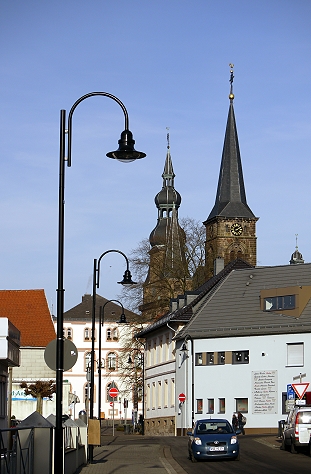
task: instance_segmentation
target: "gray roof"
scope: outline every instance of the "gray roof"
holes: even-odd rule
[[[178,323],[188,323],[192,317],[194,309],[208,293],[210,295],[230,272],[234,269],[249,268],[254,268],[247,262],[241,259],[237,259],[232,261],[221,271],[195,290],[191,292],[187,292],[185,296],[188,294],[195,296],[190,303],[183,306],[183,307],[165,314],[159,319],[137,334],[135,337],[142,338],[156,330],[157,330],[169,323],[177,322]]]
[[[91,321],[92,315],[92,295],[86,293],[82,298],[82,302],[77,305],[64,313],[64,321]],[[99,315],[100,307],[105,305],[104,312],[104,320],[111,322],[116,322],[120,320],[120,316],[122,312],[122,308],[120,304],[111,301],[99,295],[96,295],[96,320],[99,320]],[[137,319],[138,315],[124,308],[124,313],[128,322],[132,321]]]
[[[178,339],[188,335],[193,338],[209,338],[256,335],[311,332],[311,299],[307,304],[299,318],[273,312],[262,311],[260,307],[260,291],[265,289],[282,288],[293,286],[311,286],[311,264],[268,267],[257,267],[252,269],[234,270],[227,275],[220,283],[214,292],[207,294],[194,309],[194,316],[178,335]]]
[[[233,104],[233,100],[230,100],[230,104],[226,130],[223,149],[221,165],[215,204],[207,219],[207,221],[213,218],[218,217],[233,218],[231,217],[244,218],[256,218],[247,204],[246,196],[243,177],[242,164],[240,154],[238,138]]]

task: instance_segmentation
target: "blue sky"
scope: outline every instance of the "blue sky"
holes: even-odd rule
[[[235,64],[234,101],[248,204],[259,219],[257,226],[259,265],[287,264],[295,247],[295,233],[305,261],[311,262],[310,239],[311,224],[310,199],[310,115],[311,39],[310,28],[311,4],[309,0],[217,0],[102,0],[32,1],[13,0],[1,2],[0,19],[1,69],[0,152],[1,260],[0,289],[21,289],[44,288],[50,307],[56,312],[59,143],[59,110],[69,109],[79,97],[91,91],[105,91],[117,96],[126,106],[137,149],[147,153],[147,158],[126,165],[106,158],[106,152],[116,149],[124,123],[122,111],[115,102],[101,97],[91,98],[79,105],[74,114],[72,167],[66,169],[65,246],[65,310],[78,304],[83,294],[92,292],[93,259],[110,249],[117,249],[127,254],[155,227],[157,216],[153,198],[161,188],[166,148],[166,127],[170,127],[171,153],[176,176],[174,185],[183,197],[179,215],[205,221],[214,203],[229,103],[229,62]],[[121,289],[116,283],[123,275],[124,261],[118,254],[110,254],[102,260],[99,294],[114,299]]]

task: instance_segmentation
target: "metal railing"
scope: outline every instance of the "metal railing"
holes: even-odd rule
[[[0,474],[33,474],[34,448],[34,428],[17,428],[2,429],[0,432],[0,453],[1,457],[0,462]],[[20,433],[24,430],[23,436],[21,441]]]

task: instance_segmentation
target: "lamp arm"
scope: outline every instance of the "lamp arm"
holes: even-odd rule
[[[68,117],[68,127],[67,131],[68,137],[68,149],[67,166],[70,167],[71,165],[71,159],[72,137],[72,119],[73,113],[78,105],[83,101],[88,98],[94,96],[102,96],[107,97],[113,100],[119,104],[123,111],[125,120],[125,130],[129,130],[129,122],[128,113],[126,108],[124,104],[115,96],[109,93],[105,92],[93,92],[86,94],[78,99],[73,105],[70,110]]]
[[[107,250],[109,251],[105,251],[99,258],[97,263],[96,276],[97,274],[96,283],[96,287],[99,288],[99,284],[100,268],[100,262],[103,257],[107,254],[113,252],[115,252],[121,254],[125,258],[127,266],[127,270],[129,270],[129,262],[127,256],[122,252],[118,250]]]

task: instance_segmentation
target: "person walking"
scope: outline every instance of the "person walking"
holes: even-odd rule
[[[232,417],[232,426],[235,432],[237,430],[238,426],[238,419],[235,413],[234,413]]]
[[[240,411],[238,413],[238,427],[241,431],[244,436],[245,434],[244,425],[246,424],[246,420],[245,415],[244,417]]]

